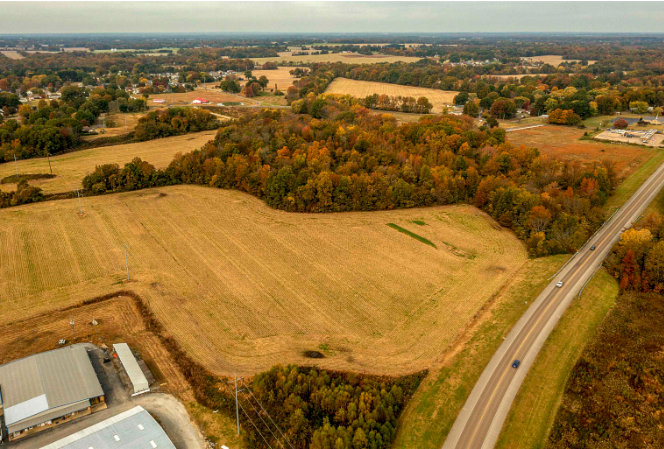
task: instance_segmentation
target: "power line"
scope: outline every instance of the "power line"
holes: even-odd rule
[[[295,449],[287,438],[283,433],[279,427],[273,420],[269,414],[265,409],[260,402],[253,394],[250,389],[246,388],[246,389],[258,404],[260,407],[277,429],[284,439],[292,449]]]
[[[240,408],[247,417],[251,423],[255,428],[258,433],[265,442],[270,449],[272,449],[272,448],[268,442],[248,414],[244,409],[241,404],[238,403],[238,404]]]
[[[266,427],[270,432],[274,438],[279,444],[282,448],[283,449],[285,449],[279,438],[277,438],[275,434],[272,431],[270,427],[261,416],[260,414],[253,405],[250,401],[248,401],[252,408],[256,413],[256,414],[261,420]]]

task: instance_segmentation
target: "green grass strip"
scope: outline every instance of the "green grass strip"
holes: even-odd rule
[[[437,247],[434,243],[423,237],[412,232],[393,223],[387,223],[388,226],[415,239],[423,243],[433,247],[437,249]]]

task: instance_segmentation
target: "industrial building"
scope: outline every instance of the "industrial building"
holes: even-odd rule
[[[149,413],[141,407],[137,406],[129,410],[41,448],[42,449],[175,449],[174,445],[161,427]]]
[[[38,354],[0,366],[0,418],[3,422],[3,433],[7,433],[10,441],[50,427],[106,408],[105,396],[85,347],[81,346],[73,346]]]

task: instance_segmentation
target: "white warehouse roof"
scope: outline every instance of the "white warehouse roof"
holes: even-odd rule
[[[161,427],[150,414],[141,407],[138,406],[85,429],[41,448],[42,449],[162,449],[176,449],[172,442]]]
[[[5,424],[11,432],[23,429],[46,421],[51,418],[51,414],[65,409],[78,410],[89,406],[89,399],[104,395],[85,347],[81,346],[74,346],[41,353],[0,366],[0,388],[2,392],[2,405],[4,409]]]
[[[126,343],[119,343],[113,345],[115,352],[116,352],[130,379],[134,388],[134,395],[149,390],[149,383],[129,347]]]

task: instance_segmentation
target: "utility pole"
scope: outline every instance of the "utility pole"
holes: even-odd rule
[[[126,267],[127,275],[127,281],[131,280],[130,279],[128,261],[127,246],[125,242],[124,246],[125,254]]]
[[[125,128],[125,132],[127,132],[127,124],[126,117],[126,113],[124,114]]]
[[[237,431],[237,435],[240,436],[240,430],[238,400],[237,379],[237,375],[235,372],[235,382],[234,380],[235,387],[235,393],[236,411]]]
[[[72,315],[70,319],[70,324],[72,328],[72,334],[73,336],[72,341],[72,345],[75,341],[75,323]]]
[[[82,206],[80,197],[80,193],[79,189],[75,189],[77,190],[77,194],[79,205],[79,213],[82,214],[83,214],[82,210]]]
[[[16,176],[18,177],[17,161],[16,154],[14,154],[15,164],[15,168]]]
[[[49,166],[50,174],[52,174],[52,168],[50,160],[50,153],[47,149],[47,157]]]

